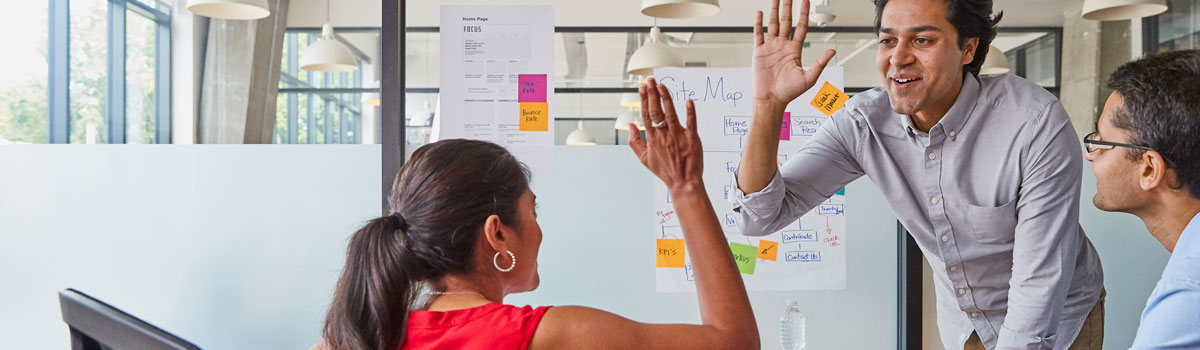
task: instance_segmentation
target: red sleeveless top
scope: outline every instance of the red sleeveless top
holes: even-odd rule
[[[400,350],[437,349],[484,349],[507,350],[526,350],[531,343],[534,332],[549,306],[535,308],[528,306],[520,307],[498,303],[492,303],[468,309],[445,311],[418,311],[410,312],[405,340]]]

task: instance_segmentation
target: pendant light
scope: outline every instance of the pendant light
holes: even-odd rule
[[[633,108],[640,107],[641,102],[640,97],[637,93],[624,93],[621,95],[620,104],[621,106]]]
[[[357,69],[356,59],[349,49],[334,37],[333,28],[329,22],[330,12],[329,1],[327,0],[327,21],[323,26],[321,38],[308,46],[299,61],[300,68],[306,70],[330,72],[345,72]]]
[[[627,73],[635,75],[649,76],[652,75],[655,68],[676,68],[683,67],[683,60],[671,47],[666,44],[666,38],[661,32],[661,30],[656,26],[651,28],[650,34],[646,42],[637,50],[631,55],[627,65]]]
[[[631,107],[630,109],[622,113],[618,116],[614,126],[616,130],[629,131],[629,124],[632,123],[640,130],[645,130],[645,126],[643,125],[641,116],[637,108]]]
[[[677,18],[675,19],[704,17],[716,14],[720,11],[719,0],[642,0],[641,5],[641,12],[645,15],[653,17],[666,18]]]
[[[1086,19],[1104,21],[1127,20],[1157,15],[1166,11],[1168,8],[1164,0],[1085,0],[1082,7],[1082,17]]]
[[[232,20],[253,20],[267,17],[271,14],[266,0],[189,0],[187,3],[187,9],[196,15],[214,18]]]
[[[989,50],[981,67],[979,74],[984,76],[997,75],[1007,73],[1011,70],[1005,55],[1001,50],[994,46],[989,46]]]
[[[567,137],[566,141],[566,145],[573,146],[593,146],[597,144],[595,139],[583,126],[583,120],[578,120],[578,128],[570,133]]]

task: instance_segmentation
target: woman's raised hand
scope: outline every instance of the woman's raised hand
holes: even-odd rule
[[[642,108],[641,113],[646,130],[646,140],[643,141],[634,124],[630,124],[630,146],[643,165],[663,181],[671,191],[702,190],[703,152],[701,141],[696,129],[697,121],[694,104],[691,100],[686,101],[687,119],[687,128],[683,126],[678,119],[673,100],[666,87],[660,85],[652,78],[639,87]]]

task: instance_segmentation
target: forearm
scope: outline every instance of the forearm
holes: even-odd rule
[[[697,184],[672,190],[673,202],[684,233],[686,246],[694,272],[701,314],[702,322],[722,330],[742,332],[756,330],[754,319],[742,279],[735,265],[731,251],[702,184]]]
[[[786,103],[762,101],[755,101],[752,119],[741,162],[738,168],[738,187],[744,192],[748,194],[760,191],[769,184],[777,169],[777,154],[779,146],[779,135],[781,131],[782,116],[786,107]]]

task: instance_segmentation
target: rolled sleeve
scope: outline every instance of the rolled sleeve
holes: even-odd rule
[[[1017,205],[1017,224],[1014,240],[1012,273],[1008,298],[1008,311],[997,340],[997,349],[1053,349],[1061,316],[1075,269],[1082,235],[1078,223],[1078,213],[1082,166],[1082,160],[1074,130],[1060,104],[1054,102],[1047,106],[1038,122],[1029,124],[1027,147],[1024,151],[1025,163]]]
[[[738,214],[737,226],[745,236],[761,236],[771,234],[794,222],[817,205],[832,196],[836,191],[864,174],[850,145],[855,145],[854,122],[846,107],[821,126],[811,139],[806,143],[778,169],[768,185],[762,190],[746,195],[738,186],[736,170],[732,176],[730,200],[734,212]]]

